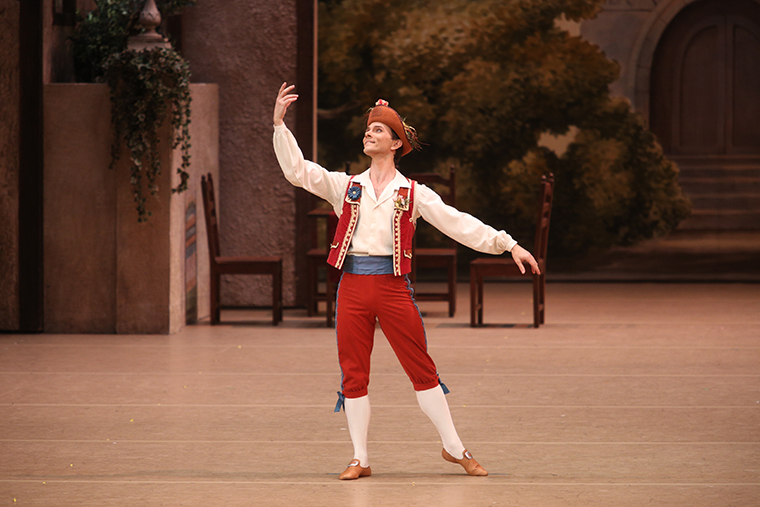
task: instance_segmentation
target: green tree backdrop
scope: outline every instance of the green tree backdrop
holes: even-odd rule
[[[319,157],[324,166],[336,168],[362,158],[360,139],[365,111],[379,98],[387,99],[417,129],[426,149],[404,158],[401,169],[406,172],[445,170],[452,163],[459,167],[458,207],[511,234],[525,245],[532,245],[538,182],[542,174],[555,173],[556,187],[550,246],[553,255],[570,256],[629,244],[669,232],[688,215],[690,207],[677,182],[677,167],[663,156],[661,148],[625,99],[609,97],[609,84],[618,78],[619,68],[598,47],[557,27],[555,21],[562,15],[574,22],[595,17],[604,0],[325,0],[319,3]],[[542,133],[565,134],[572,126],[578,130],[574,141],[561,157],[537,144]]]

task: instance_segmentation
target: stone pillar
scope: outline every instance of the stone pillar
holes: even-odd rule
[[[296,246],[299,240],[297,212],[303,210],[303,222],[308,206],[300,205],[307,193],[293,187],[283,177],[272,148],[272,113],[277,91],[282,82],[295,83],[301,98],[288,112],[286,123],[304,145],[311,142],[312,134],[305,122],[312,122],[310,109],[316,107],[316,98],[310,105],[307,96],[314,93],[312,83],[299,83],[299,76],[313,71],[299,69],[298,61],[308,62],[309,49],[298,44],[306,36],[297,28],[311,8],[310,24],[314,22],[314,0],[283,0],[275,2],[252,2],[245,0],[231,0],[224,2],[199,2],[182,14],[183,53],[190,63],[194,79],[220,84],[220,147],[219,210],[221,251],[223,255],[283,255],[284,305],[296,304],[296,287],[306,272],[297,268]],[[232,276],[222,279],[222,305],[271,305],[270,281],[267,277]]]
[[[19,63],[19,2],[15,0],[0,0],[0,45],[3,49],[0,53],[0,330],[19,330],[19,237],[19,217],[18,213],[19,201]]]

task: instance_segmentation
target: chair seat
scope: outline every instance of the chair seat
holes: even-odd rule
[[[307,251],[307,257],[314,258],[327,259],[328,255],[327,250],[324,248],[313,248]]]
[[[480,257],[475,259],[471,261],[471,265],[503,265],[514,264],[514,262],[511,258],[503,257],[498,257],[494,256],[492,257]]]
[[[278,256],[259,257],[249,256],[221,256],[215,258],[215,271],[224,274],[271,274],[281,269],[282,261],[282,257]]]
[[[456,255],[456,249],[452,248],[416,248],[414,253],[418,256],[433,257],[448,257]]]
[[[475,269],[478,275],[483,277],[494,276],[521,276],[522,274],[517,265],[511,257],[495,257],[491,258],[477,258],[471,262],[471,267]],[[540,270],[543,274],[545,267],[545,261],[542,259],[536,259]],[[526,274],[530,274],[530,267],[526,265]]]
[[[450,297],[449,293],[437,292],[418,292],[416,290],[414,296],[416,300],[421,301],[449,301]]]
[[[518,267],[511,258],[505,258],[499,257],[497,258],[480,258],[476,259],[471,262],[471,267],[475,274],[480,277],[499,276],[517,276],[521,274]]]

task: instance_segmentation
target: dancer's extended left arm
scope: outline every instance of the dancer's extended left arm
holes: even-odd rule
[[[495,255],[500,255],[507,251],[511,253],[512,257],[522,274],[526,273],[525,264],[529,265],[533,274],[540,274],[539,267],[534,257],[503,230],[499,231],[487,225],[472,215],[462,212],[451,206],[445,204],[437,193],[425,185],[417,184],[416,189],[417,213],[425,220],[443,233],[460,243],[474,250]]]

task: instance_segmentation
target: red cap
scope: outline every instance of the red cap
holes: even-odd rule
[[[413,148],[413,141],[417,145],[416,134],[413,128],[406,125],[401,117],[394,109],[389,106],[387,101],[380,99],[373,108],[368,111],[366,125],[376,122],[380,122],[386,125],[393,130],[402,142],[402,157],[411,152]]]

